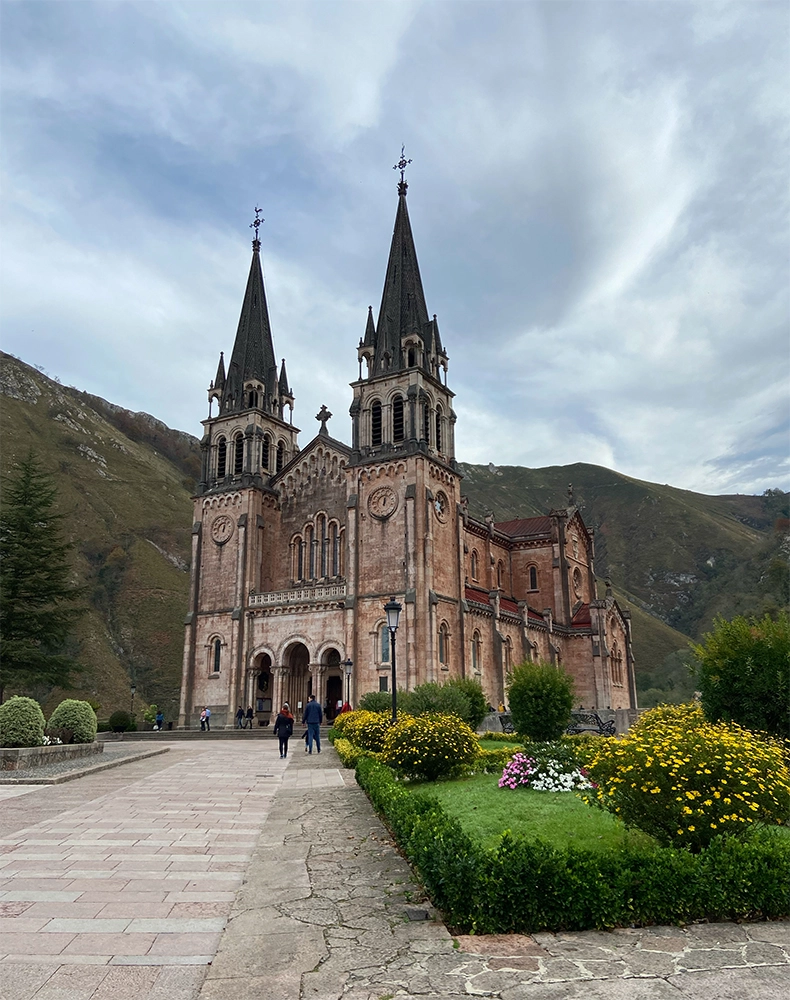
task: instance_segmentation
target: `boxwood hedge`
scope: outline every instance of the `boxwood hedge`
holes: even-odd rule
[[[697,920],[773,919],[790,916],[790,839],[766,831],[743,842],[730,838],[718,838],[697,854],[674,848],[634,849],[600,852],[563,847],[506,833],[495,850],[486,850],[474,843],[457,821],[448,816],[434,797],[412,795],[397,779],[393,771],[372,758],[360,758],[356,766],[357,779],[388,826],[448,924],[459,932],[492,933],[532,933],[543,930],[590,929],[656,923],[685,923]]]

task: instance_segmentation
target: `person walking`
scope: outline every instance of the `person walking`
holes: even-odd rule
[[[254,714],[252,706],[248,706],[246,713],[245,720],[246,727],[252,730],[253,726],[253,722]]]
[[[206,730],[210,732],[210,721],[211,713],[210,709],[206,706],[204,710],[205,726]]]
[[[236,725],[238,729],[244,728],[244,711],[242,707],[243,706],[239,706],[235,715]]]
[[[308,753],[312,754],[312,749],[313,741],[315,741],[317,753],[321,753],[320,742],[320,725],[323,719],[323,712],[321,706],[316,700],[314,695],[310,695],[306,706],[303,713],[302,721],[307,727],[307,745]]]
[[[164,724],[164,714],[161,709],[156,713],[155,722],[155,726],[154,728],[158,731],[162,731]]]
[[[279,741],[280,759],[286,758],[288,750],[288,741],[293,732],[294,718],[290,711],[288,703],[285,703],[277,716],[273,730],[274,734],[278,735]]]

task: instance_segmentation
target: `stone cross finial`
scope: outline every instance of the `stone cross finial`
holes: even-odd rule
[[[254,211],[255,211],[255,220],[251,223],[249,228],[254,228],[255,232],[255,243],[259,243],[259,228],[261,224],[265,221],[262,217],[260,219],[259,216],[262,211],[260,208],[256,207]]]
[[[405,180],[405,169],[413,160],[405,158],[405,147],[403,144],[402,146],[400,158],[397,164],[393,166],[393,169],[400,171],[400,181],[398,185],[398,194],[405,194],[408,186]]]
[[[320,421],[321,425],[319,433],[326,435],[327,431],[326,425],[328,421],[333,415],[323,403],[321,409],[316,416],[316,420]]]

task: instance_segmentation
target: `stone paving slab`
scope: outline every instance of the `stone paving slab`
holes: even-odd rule
[[[37,786],[4,799],[0,815],[0,993],[2,1000],[105,1000],[141,996],[171,1000],[383,1000],[439,1000],[475,996],[512,1000],[701,1000],[786,999],[790,994],[790,923],[720,924],[555,934],[451,937],[353,778],[328,746],[320,756],[299,754],[280,762],[275,744],[214,743],[173,746],[167,757],[133,762],[122,769],[84,777],[65,786]]]

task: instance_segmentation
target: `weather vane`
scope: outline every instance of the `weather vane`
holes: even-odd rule
[[[255,240],[258,241],[259,237],[259,228],[261,224],[265,221],[263,218],[258,218],[262,210],[256,206],[255,211],[255,218],[254,222],[250,224],[250,228],[255,228]]]
[[[410,159],[405,159],[405,145],[402,145],[400,158],[397,164],[393,166],[393,169],[400,170],[400,184],[401,186],[405,184],[404,176],[405,168],[413,161]]]

